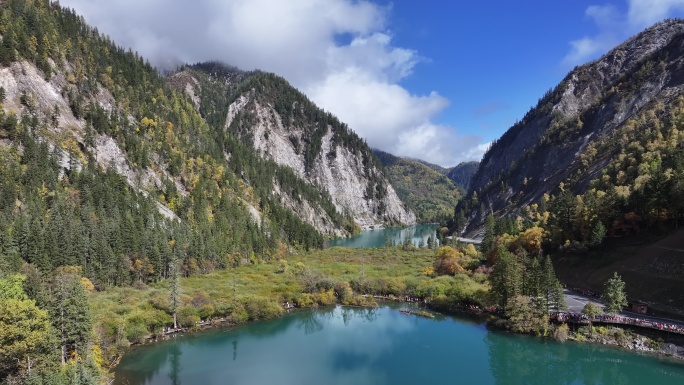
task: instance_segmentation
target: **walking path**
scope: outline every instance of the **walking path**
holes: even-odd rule
[[[615,315],[611,315],[603,314],[595,317],[592,322],[608,324],[621,324],[653,329],[668,331],[680,334],[684,334],[684,322],[625,311],[623,311]],[[567,306],[567,311],[552,314],[552,318],[556,319],[560,321],[582,323],[589,323],[588,316],[581,314],[583,308],[589,302],[593,302],[603,309],[605,305],[595,298],[595,293],[588,292],[580,293],[565,289],[564,293]]]

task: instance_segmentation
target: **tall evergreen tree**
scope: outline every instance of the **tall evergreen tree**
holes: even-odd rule
[[[65,364],[68,359],[87,355],[91,338],[92,322],[87,294],[81,282],[81,267],[71,267],[67,266],[58,268],[53,275],[51,286],[50,311],[53,324],[58,333],[60,343],[62,364]]]
[[[500,306],[505,309],[512,299],[521,293],[521,269],[514,255],[502,248],[497,251],[497,261],[493,268],[493,272],[489,276],[491,288],[491,293],[496,303]]]
[[[605,284],[605,289],[602,295],[602,299],[606,302],[606,310],[608,313],[615,314],[619,313],[622,309],[628,305],[627,296],[625,290],[625,283],[619,275],[615,271],[614,274]]]
[[[490,253],[496,237],[496,225],[495,220],[493,214],[490,213],[486,218],[485,225],[485,231],[481,246],[483,253],[486,255]]]

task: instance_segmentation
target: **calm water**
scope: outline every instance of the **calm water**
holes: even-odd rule
[[[363,231],[359,234],[353,237],[330,240],[328,244],[332,247],[337,246],[364,248],[380,247],[385,246],[387,238],[397,244],[403,242],[403,239],[410,238],[413,244],[417,246],[421,240],[426,244],[429,236],[432,236],[435,240],[437,225],[415,225],[417,226],[389,228]]]
[[[446,317],[431,319],[405,315],[389,308],[371,310],[338,307],[333,309],[295,313],[279,319],[251,324],[231,330],[206,332],[136,349],[125,356],[117,369],[115,384],[175,384],[192,385],[235,384],[290,384],[294,385],[323,384],[381,385],[422,384],[621,384],[650,385],[684,384],[684,364],[602,347],[570,343],[563,344],[527,337],[487,331],[482,325]]]

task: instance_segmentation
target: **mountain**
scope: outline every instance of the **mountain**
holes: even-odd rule
[[[406,210],[385,177],[376,157],[362,140],[331,115],[320,110],[278,76],[257,72],[245,72],[212,64],[190,67],[170,77],[161,76],[142,56],[120,47],[85,23],[79,15],[50,1],[26,2],[16,0],[0,3],[0,185],[0,271],[16,271],[27,261],[46,275],[61,265],[79,266],[96,287],[153,282],[171,275],[176,261],[185,276],[250,261],[275,258],[289,245],[305,248],[322,247],[325,236],[344,236],[357,231],[360,225],[375,223],[402,224],[415,222],[414,213]],[[177,84],[184,84],[182,93],[176,90]],[[296,162],[285,164],[290,155]]]
[[[416,215],[419,222],[425,223],[446,222],[453,214],[453,209],[461,196],[461,190],[447,177],[421,161],[398,157],[386,152],[375,149],[373,151],[382,164],[390,181],[399,196]]]
[[[445,170],[444,174],[457,185],[462,187],[466,191],[469,189],[470,183],[478,168],[479,162],[472,161],[470,162],[463,162],[449,169]]]
[[[623,234],[666,221],[678,221],[681,215],[680,202],[682,163],[682,128],[684,100],[684,20],[665,20],[633,37],[595,61],[573,69],[555,88],[544,95],[535,107],[493,144],[484,156],[471,182],[467,201],[462,202],[457,209],[457,227],[466,225],[468,231],[477,233],[489,212],[499,217],[519,217],[521,222],[537,223],[546,211],[549,215],[547,224],[557,242],[587,242],[594,229],[606,228],[609,234]]]
[[[412,159],[442,174],[446,174],[450,169],[434,164],[428,162],[420,159]]]
[[[175,88],[183,91],[190,96],[205,119],[254,149],[262,158],[292,170],[295,176],[329,195],[336,212],[351,216],[358,226],[368,226],[379,224],[415,224],[415,214],[406,208],[383,173],[381,165],[366,143],[333,115],[317,107],[305,96],[280,77],[269,73],[255,72],[247,73],[215,63],[202,63],[184,68],[170,77]],[[281,204],[291,209],[309,224],[327,233],[338,234],[327,211],[294,195],[278,181],[272,182],[266,179],[261,182],[271,185]]]

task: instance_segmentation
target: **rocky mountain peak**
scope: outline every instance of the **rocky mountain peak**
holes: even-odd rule
[[[488,212],[515,213],[523,206],[539,201],[544,194],[555,191],[562,182],[573,191],[580,192],[589,187],[591,180],[596,179],[614,155],[621,151],[621,146],[611,145],[622,128],[634,117],[658,104],[669,105],[681,94],[684,86],[684,20],[665,20],[640,33],[621,44],[597,60],[575,68],[552,90],[546,93],[531,110],[496,141],[485,155],[472,181],[468,196],[477,196],[477,207],[473,207],[469,228],[477,228]]]

